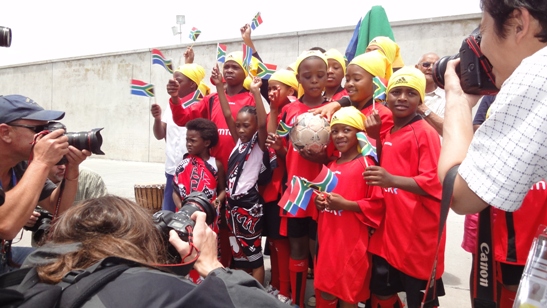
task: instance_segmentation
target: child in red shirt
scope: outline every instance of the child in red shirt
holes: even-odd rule
[[[375,165],[374,160],[361,154],[356,133],[364,131],[365,116],[355,107],[344,107],[334,114],[331,121],[331,138],[337,149],[341,154],[340,158],[329,163],[330,170],[335,173],[338,179],[338,183],[334,191],[326,196],[320,195],[315,198],[315,202],[319,211],[318,224],[318,236],[319,248],[315,273],[315,288],[321,291],[316,297],[318,307],[336,307],[336,301],[340,301],[340,307],[356,307],[357,303],[363,302],[369,298],[370,256],[367,251],[369,239],[369,229],[377,229],[383,216],[383,204],[381,187],[367,185],[364,180],[359,180],[367,165]]]
[[[440,219],[440,202],[442,189],[437,173],[437,164],[440,153],[440,140],[436,131],[416,113],[418,105],[422,104],[425,91],[425,77],[418,69],[411,67],[404,67],[393,74],[388,84],[387,97],[388,108],[392,111],[394,124],[381,143],[382,147],[380,166],[369,166],[363,175],[368,185],[380,186],[384,189],[385,216],[370,240],[369,250],[373,255],[373,267],[371,279],[372,307],[401,307],[397,292],[406,292],[408,308],[420,307],[422,298],[421,290],[425,289],[433,266],[436,253],[439,248],[436,270],[437,296],[445,295],[441,277],[444,271],[444,251],[445,239],[444,234],[438,248],[437,241]],[[436,297],[433,302],[429,302],[426,307],[439,306]]]

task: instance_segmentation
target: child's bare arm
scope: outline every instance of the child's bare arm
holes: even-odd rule
[[[177,210],[180,210],[182,201],[181,202],[181,197],[179,196],[177,192],[173,191],[172,197]]]
[[[264,152],[266,149],[266,140],[268,135],[267,124],[267,117],[262,98],[260,92],[260,87],[262,83],[261,79],[258,77],[254,77],[250,87],[250,90],[253,95],[255,101],[257,114],[258,138],[258,142],[260,147]]]
[[[213,68],[211,78],[216,87],[221,107],[228,127],[230,131],[232,137],[236,144],[238,140],[238,136],[235,122],[233,119],[232,113],[229,105],[228,100],[224,91],[224,86],[222,80],[222,75],[217,65]]]
[[[217,198],[220,202],[221,205],[225,200],[226,196],[226,190],[225,192],[226,184],[226,179],[223,165],[220,161],[216,160],[217,167],[218,169],[217,190]]]
[[[371,185],[378,186],[385,188],[393,187],[394,188],[398,188],[412,193],[420,195],[428,195],[416,182],[413,178],[393,175],[388,172],[383,168],[379,166],[369,166],[363,174],[363,176],[367,184],[367,185]]]

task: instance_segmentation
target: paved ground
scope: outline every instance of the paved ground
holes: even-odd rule
[[[464,217],[451,212],[448,217],[447,228],[447,237],[445,257],[445,272],[443,278],[445,284],[446,296],[441,298],[441,307],[452,308],[461,308],[470,307],[469,292],[469,271],[471,267],[471,259],[470,254],[464,251],[460,246],[463,233],[463,225]],[[164,165],[159,163],[148,163],[117,161],[95,158],[90,158],[83,163],[84,166],[94,170],[102,176],[110,193],[129,198],[134,199],[134,184],[165,183],[164,170]],[[16,245],[30,246],[30,241],[29,232],[25,232],[23,240]],[[312,295],[312,281],[308,280],[307,296]],[[266,268],[269,269],[269,258],[266,257]]]

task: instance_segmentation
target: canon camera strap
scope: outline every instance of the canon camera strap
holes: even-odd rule
[[[492,243],[492,219],[491,221],[492,209],[490,205],[479,213],[478,230],[478,234],[476,252],[473,265],[474,271],[474,281],[473,300],[475,308],[496,308],[496,280],[494,266],[494,255]]]

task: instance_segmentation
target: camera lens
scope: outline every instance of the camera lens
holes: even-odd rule
[[[0,47],[9,47],[11,46],[12,34],[11,29],[7,27],[4,27],[0,26]]]
[[[441,58],[436,62],[435,62],[433,66],[432,73],[433,79],[437,86],[443,89],[444,89],[445,80],[444,80],[447,64],[450,60],[458,59],[459,57],[459,52],[458,54],[451,56],[446,56]],[[460,74],[460,70],[458,65],[456,68],[456,72],[459,77]]]
[[[82,132],[70,132],[66,133],[68,140],[69,144],[75,147],[80,150],[87,150],[95,154],[99,154],[104,155],[105,153],[100,149],[103,140],[100,131],[104,128],[97,128],[87,132],[86,131]]]

